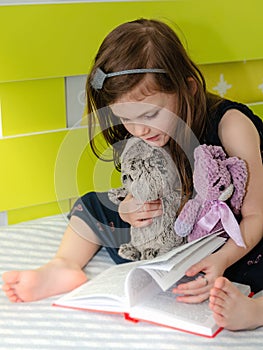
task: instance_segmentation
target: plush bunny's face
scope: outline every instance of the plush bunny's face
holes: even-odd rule
[[[197,192],[203,199],[210,200],[220,200],[225,201],[230,198],[234,191],[234,187],[232,183],[232,179],[231,174],[228,168],[228,163],[225,156],[221,151],[221,147],[220,149],[215,146],[212,146],[204,148],[200,147],[195,154],[195,169],[193,178],[194,180],[194,185]]]
[[[232,193],[233,193],[234,187],[231,181],[231,176],[226,167],[220,160],[219,162],[215,162],[212,169],[200,167],[199,166],[197,171],[195,167],[195,171],[194,178],[195,188],[198,194],[203,198],[209,200],[214,200],[218,199],[224,201],[231,197]],[[202,181],[200,181],[200,177],[202,177]]]
[[[222,147],[218,146],[206,145],[205,144],[197,147],[194,152],[195,162],[194,172],[193,176],[194,186],[199,196],[205,200],[217,200],[225,201],[230,197],[230,202],[233,212],[239,213],[246,190],[246,186],[248,175],[247,166],[245,161],[236,157],[227,157]]]

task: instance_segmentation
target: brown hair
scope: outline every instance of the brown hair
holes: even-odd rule
[[[129,92],[145,78],[145,74],[136,74],[116,76],[105,80],[101,90],[95,90],[90,84],[98,67],[106,73],[117,72],[123,70],[142,68],[158,68],[165,69],[166,74],[150,73],[153,78],[155,90],[168,93],[176,93],[178,97],[178,109],[177,113],[184,122],[185,128],[176,133],[176,143],[172,136],[169,142],[169,146],[181,177],[182,189],[186,200],[192,195],[192,174],[187,148],[190,141],[189,129],[201,143],[207,124],[208,115],[207,106],[213,105],[220,99],[207,93],[205,80],[199,69],[188,56],[185,49],[176,33],[167,24],[156,20],[140,19],[122,24],[109,33],[102,43],[96,56],[94,64],[87,81],[86,89],[87,97],[87,108],[91,148],[98,158],[101,154],[96,144],[94,136],[95,123],[97,118],[107,144],[113,146],[113,158],[116,168],[119,169],[119,158],[121,150],[114,146],[120,141],[131,136],[119,120],[111,111],[108,106],[116,101],[123,95]],[[194,81],[195,87],[195,94],[191,90],[190,81]]]

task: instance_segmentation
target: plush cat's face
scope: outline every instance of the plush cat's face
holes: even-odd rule
[[[167,161],[163,156],[160,149],[152,147],[143,142],[140,142],[130,148],[125,157],[123,157],[122,166],[122,182],[124,186],[133,196],[142,201],[151,200],[161,198],[163,194],[164,184],[167,183]]]

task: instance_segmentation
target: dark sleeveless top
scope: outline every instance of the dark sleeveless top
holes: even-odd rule
[[[261,155],[263,161],[263,121],[249,109],[246,105],[228,100],[224,100],[224,101],[220,103],[215,113],[210,116],[209,122],[206,133],[203,143],[214,145],[222,146],[221,142],[218,135],[218,126],[222,118],[227,111],[231,109],[235,109],[238,110],[248,117],[253,123],[257,129],[260,137],[260,141]]]

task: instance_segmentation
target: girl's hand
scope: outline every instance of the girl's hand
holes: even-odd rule
[[[205,258],[198,263],[190,267],[186,272],[186,276],[193,277],[199,273],[203,273],[203,275],[199,275],[196,280],[191,281],[187,283],[181,284],[174,288],[173,292],[180,295],[176,297],[177,301],[188,303],[198,303],[203,301],[209,298],[210,290],[212,288],[217,277],[222,276],[224,272],[223,266],[220,266],[216,253]]]
[[[118,211],[119,211],[119,214],[123,221],[128,222],[131,226],[136,227],[144,227],[150,225],[152,222],[154,217],[162,216],[162,207],[161,200],[156,200],[149,202],[143,203],[137,200],[129,193],[124,200],[120,203]]]

